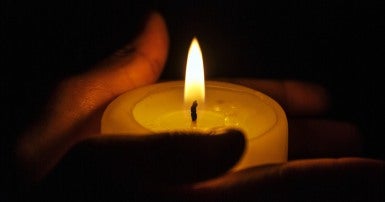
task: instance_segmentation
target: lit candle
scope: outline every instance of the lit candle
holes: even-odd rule
[[[228,127],[241,130],[246,135],[246,148],[242,158],[232,170],[239,170],[254,166],[286,162],[288,147],[288,127],[285,112],[278,103],[268,96],[258,91],[242,86],[229,83],[214,81],[205,81],[202,56],[198,41],[194,38],[190,47],[187,60],[185,81],[172,81],[159,83],[138,88],[123,94],[113,101],[106,109],[102,117],[101,134],[119,134],[146,135],[163,132],[196,130],[209,133],[212,129]]]

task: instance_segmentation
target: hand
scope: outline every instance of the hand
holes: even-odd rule
[[[308,119],[328,109],[328,99],[324,90],[316,85],[293,81],[259,81],[242,79],[230,81],[257,89],[271,96],[283,106],[289,117],[289,162],[281,165],[258,167],[238,172],[225,172],[233,166],[239,158],[244,146],[243,136],[238,131],[225,131],[216,136],[199,136],[192,134],[148,136],[139,138],[130,136],[101,136],[99,132],[101,115],[108,103],[123,92],[137,87],[155,82],[159,76],[166,60],[168,45],[168,37],[166,27],[162,17],[157,14],[151,15],[143,32],[138,39],[98,65],[94,70],[68,79],[59,86],[41,120],[23,134],[17,146],[18,158],[26,180],[50,184],[55,177],[46,177],[62,172],[67,182],[83,177],[85,183],[97,183],[99,179],[112,181],[101,181],[105,188],[110,188],[110,194],[116,187],[108,187],[116,179],[122,194],[132,190],[170,199],[197,200],[215,199],[220,200],[235,200],[252,198],[269,199],[282,199],[314,197],[332,197],[333,193],[338,197],[350,197],[354,199],[356,195],[346,196],[348,191],[361,191],[359,197],[373,196],[377,200],[383,184],[384,161],[361,158],[338,158],[346,156],[360,156],[360,137],[356,128],[351,124],[324,120]],[[68,186],[74,186],[76,191],[87,190],[86,184],[82,184],[81,179]],[[98,197],[101,189],[91,193]],[[186,142],[194,142],[191,148]],[[367,185],[360,190],[363,183]],[[198,180],[202,182],[191,183]],[[205,147],[209,143],[210,148]]]
[[[384,201],[384,181],[385,162],[381,160],[362,157],[362,138],[357,127],[347,122],[322,119],[322,114],[326,113],[330,106],[330,99],[325,89],[320,86],[304,82],[243,79],[220,79],[222,80],[250,87],[268,94],[281,104],[288,116],[289,130],[289,162],[278,165],[270,165],[252,168],[236,172],[229,172],[217,178],[168,190],[172,190],[169,196],[174,196],[175,202],[181,199],[189,201],[300,201]]]
[[[244,143],[243,135],[237,131],[216,131],[216,135],[178,134],[161,134],[145,136],[115,135],[100,135],[100,122],[103,111],[112,100],[124,92],[134,88],[155,82],[159,76],[166,60],[168,48],[168,36],[164,20],[158,13],[150,15],[143,32],[132,44],[128,45],[100,63],[94,70],[70,78],[62,82],[54,93],[43,117],[31,126],[20,138],[16,147],[19,176],[28,193],[31,188],[36,190],[35,183],[40,188],[48,184],[43,190],[42,196],[57,196],[51,188],[60,181],[73,180],[65,184],[68,188],[81,186],[84,182],[86,187],[95,187],[95,181],[101,180],[105,186],[109,182],[115,184],[124,183],[125,188],[137,183],[177,183],[204,179],[222,174],[236,163],[243,151]]]
[[[100,62],[93,70],[80,75],[69,78],[65,80],[58,86],[46,108],[46,111],[38,121],[20,137],[16,148],[19,165],[21,169],[22,178],[28,181],[38,181],[46,175],[57,163],[62,156],[67,152],[70,147],[83,140],[99,135],[101,114],[109,102],[122,93],[131,89],[148,84],[154,83],[158,78],[161,73],[165,63],[168,51],[168,35],[165,23],[162,17],[158,14],[154,14],[150,16],[142,34],[133,42],[123,47],[110,57]]]
[[[145,136],[100,135],[100,121],[104,110],[111,101],[122,93],[134,88],[153,83],[157,80],[162,71],[167,56],[168,46],[168,35],[165,22],[159,14],[154,13],[149,16],[143,32],[135,41],[119,50],[115,54],[101,62],[92,70],[83,74],[66,79],[61,83],[53,94],[46,111],[36,123],[21,136],[16,146],[17,158],[20,179],[28,186],[35,183],[44,183],[55,177],[56,173],[63,171],[62,176],[70,173],[68,177],[77,179],[79,183],[81,177],[89,176],[101,178],[104,174],[104,180],[119,178],[134,185],[139,179],[147,178],[153,180],[157,177],[159,182],[183,182],[208,178],[225,172],[238,161],[243,151],[244,143],[243,135],[237,131],[218,131],[216,135],[178,134],[161,134]],[[210,143],[210,148],[200,142]],[[195,146],[189,147],[193,141]],[[69,171],[75,169],[75,174]],[[87,178],[87,182],[93,179]],[[221,157],[225,153],[229,153]]]

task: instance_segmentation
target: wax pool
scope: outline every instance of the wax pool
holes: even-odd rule
[[[198,103],[197,111],[198,117],[195,123],[191,121],[190,108],[193,103],[184,103],[183,98],[184,81],[175,81],[155,84],[133,90],[122,95],[116,99],[108,106],[103,115],[101,126],[101,132],[104,134],[118,134],[145,135],[167,131],[183,131],[194,130],[209,131],[213,129],[226,127],[237,128],[245,133],[247,141],[247,146],[244,154],[239,163],[235,166],[234,170],[242,169],[253,166],[276,163],[281,163],[287,161],[288,137],[287,120],[284,112],[278,103],[263,93],[238,85],[223,82],[211,81],[206,81],[206,97],[204,103]]]

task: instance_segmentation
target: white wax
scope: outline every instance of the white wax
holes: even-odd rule
[[[247,147],[241,160],[233,170],[238,170],[253,166],[275,163],[281,163],[287,161],[288,137],[287,121],[283,109],[272,99],[263,93],[241,86],[228,83],[212,81],[206,81],[206,94],[205,103],[198,103],[197,111],[198,117],[196,123],[192,124],[190,113],[190,107],[192,103],[184,103],[183,98],[184,81],[176,81],[160,83],[140,88],[127,92],[116,99],[109,105],[105,111],[102,119],[101,130],[102,134],[119,134],[146,135],[159,132],[170,131],[176,131],[197,130],[208,131],[218,127],[228,127],[240,129],[245,133],[247,141]]]

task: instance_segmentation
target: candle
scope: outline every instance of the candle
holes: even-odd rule
[[[187,61],[185,81],[172,81],[159,83],[138,88],[123,94],[110,103],[103,115],[101,125],[101,134],[118,134],[147,135],[161,132],[197,130],[207,133],[217,128],[235,128],[240,130],[246,135],[246,150],[238,163],[232,170],[239,170],[254,166],[286,162],[288,146],[288,129],[286,116],[284,111],[278,103],[268,96],[258,91],[242,86],[224,82],[204,80],[203,60],[198,41],[194,38],[190,47]]]

